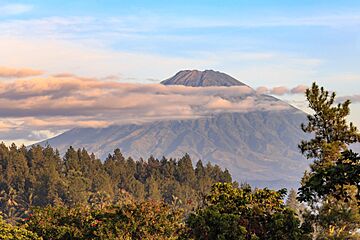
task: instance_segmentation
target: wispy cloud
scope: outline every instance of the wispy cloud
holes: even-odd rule
[[[256,91],[259,94],[270,94],[280,96],[287,94],[304,94],[308,86],[303,85],[299,85],[293,88],[289,88],[285,86],[279,86],[271,88],[270,88],[263,86],[257,88]]]
[[[150,34],[152,39],[158,38],[158,40],[176,38],[174,39],[193,41],[197,35],[196,33],[189,37],[183,34],[177,32],[177,30],[192,29],[218,29],[239,28],[243,29],[254,28],[297,27],[343,27],[350,26],[354,27],[360,25],[360,13],[350,13],[344,12],[340,14],[312,16],[278,16],[274,15],[266,16],[249,16],[246,18],[236,18],[224,16],[214,17],[210,18],[202,16],[197,17],[187,16],[180,18],[176,16],[159,16],[151,14],[140,14],[102,17],[86,16],[47,17],[27,19],[26,20],[14,19],[0,22],[0,29],[3,35],[13,35],[27,36],[30,34],[45,37],[70,38],[74,39],[95,36],[105,41],[110,41],[121,38],[136,39],[147,39]],[[6,14],[19,14],[27,12],[33,8],[31,5],[19,4],[0,5],[0,11]]]
[[[360,94],[355,94],[353,95],[341,96],[337,98],[338,103],[339,102],[343,102],[347,100],[349,100],[353,103],[360,103]]]
[[[229,17],[214,17],[210,18],[198,17],[185,17],[180,20],[175,18],[171,18],[164,24],[168,24],[175,28],[195,28],[199,29],[204,28],[263,28],[286,27],[328,27],[357,26],[360,22],[360,12],[356,13],[340,12],[336,14],[329,14],[319,13],[315,16],[300,15],[270,14],[260,16],[256,14],[248,15],[247,16],[234,18],[233,16]]]
[[[360,80],[360,72],[344,72],[346,73],[341,73],[331,74],[333,75],[328,74],[324,76],[323,75],[324,80],[338,82],[347,83],[345,84],[354,83],[358,83]]]
[[[0,66],[0,78],[20,78],[25,77],[38,76],[43,74],[44,72],[40,70],[38,70],[27,68],[14,68],[4,67]]]
[[[2,15],[16,15],[25,13],[30,11],[34,8],[33,7],[32,5],[24,4],[16,3],[18,4],[12,4],[0,5],[0,11]]]

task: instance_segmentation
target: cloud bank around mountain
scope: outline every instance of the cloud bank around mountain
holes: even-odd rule
[[[289,105],[283,102],[265,100],[259,97],[263,94],[278,95],[303,94],[307,87],[302,85],[291,88],[280,86],[271,88],[265,87],[260,87],[255,90],[246,86],[218,87],[190,87],[178,85],[167,86],[157,83],[148,84],[138,83],[128,83],[120,82],[116,76],[101,78],[80,77],[70,73],[64,73],[52,75],[45,75],[43,71],[24,68],[19,69],[4,67],[0,67],[0,76],[6,80],[0,82],[0,140],[16,141],[21,138],[24,143],[38,141],[51,137],[64,131],[76,127],[105,127],[113,124],[136,123],[158,120],[196,118],[222,112],[245,112],[257,110],[281,110],[288,109]],[[359,95],[351,96],[353,101],[359,101]]]
[[[0,110],[1,114],[0,127],[0,133],[1,139],[14,140],[21,138],[30,141],[38,141],[52,136],[74,127],[103,127],[114,124],[170,119],[194,118],[227,111],[236,112],[251,111],[260,109],[267,110],[281,110],[290,107],[282,102],[270,102],[262,101],[257,98],[258,92],[246,86],[222,87],[189,87],[176,85],[168,87],[158,83],[149,84],[133,83],[127,83],[116,81],[116,77],[96,78],[79,77],[70,73],[63,73],[50,76],[44,75],[43,71],[24,68],[19,69],[4,67],[0,67],[0,76],[6,79],[0,82]]]
[[[19,79],[0,83],[0,108],[3,117],[40,117],[63,116],[93,116],[114,113],[115,116],[121,115],[122,119],[129,117],[156,117],[162,118],[164,116],[191,117],[208,113],[206,106],[210,106],[210,109],[214,109],[215,104],[217,109],[230,109],[233,111],[245,111],[258,108],[257,103],[238,104],[225,99],[232,97],[243,96],[244,102],[249,99],[244,96],[257,93],[247,86],[197,88],[182,86],[166,86],[158,84],[123,83],[110,80],[109,81],[75,76],[70,74],[62,74],[54,76],[40,77],[28,79]],[[13,75],[25,75],[14,71]],[[222,99],[223,107],[218,102]],[[226,102],[226,107],[223,103]]]

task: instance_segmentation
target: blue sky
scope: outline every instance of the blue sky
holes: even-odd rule
[[[31,68],[43,70],[48,75],[59,73],[70,73],[90,77],[118,76],[119,81],[138,83],[153,83],[169,77],[182,69],[215,69],[229,74],[255,88],[265,86],[270,88],[280,86],[292,88],[298,85],[309,85],[315,80],[330,90],[334,90],[341,96],[352,98],[354,102],[351,119],[360,126],[360,93],[359,89],[360,75],[360,1],[333,1],[329,0],[307,1],[240,1],[213,0],[151,1],[105,1],[86,0],[60,1],[0,1],[0,45],[1,51],[0,66],[19,68]],[[303,95],[289,95],[278,96],[302,108],[304,103]]]

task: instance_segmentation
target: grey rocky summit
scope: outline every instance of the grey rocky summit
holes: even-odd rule
[[[180,85],[196,87],[219,86],[245,86],[245,84],[230,76],[224,73],[212,70],[199,71],[197,70],[184,70],[177,73],[177,74],[170,78],[161,82],[161,84],[168,85]]]

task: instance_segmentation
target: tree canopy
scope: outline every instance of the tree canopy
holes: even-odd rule
[[[229,240],[236,239],[260,239],[275,240],[304,239],[308,239],[308,232],[304,229],[300,228],[300,222],[293,210],[287,208],[283,202],[286,193],[285,189],[277,191],[266,189],[238,188],[229,183],[218,183],[212,186],[210,194],[206,196],[204,206],[200,208],[194,213],[191,213],[187,221],[188,225],[191,229],[189,235],[195,239],[203,240],[208,239],[225,239]]]

